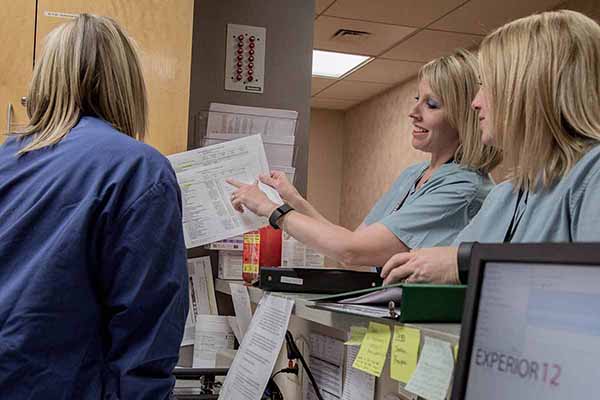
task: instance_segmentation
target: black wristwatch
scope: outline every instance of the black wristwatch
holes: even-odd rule
[[[292,207],[285,203],[284,203],[273,211],[270,216],[269,219],[269,224],[275,229],[280,229],[280,227],[277,223],[278,220],[283,216],[289,212],[294,210]]]

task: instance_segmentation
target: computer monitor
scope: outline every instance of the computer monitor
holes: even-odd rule
[[[462,322],[459,352],[451,400],[543,399],[547,400],[589,398],[600,391],[600,243],[594,244],[474,244],[471,253],[469,281]]]

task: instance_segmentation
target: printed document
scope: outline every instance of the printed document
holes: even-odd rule
[[[260,301],[245,337],[230,368],[219,396],[219,400],[260,400],[269,379],[282,346],[292,310],[294,300],[267,294]]]
[[[195,325],[195,332],[193,356],[193,368],[214,368],[216,363],[216,355],[218,351],[234,348],[234,335],[227,316],[209,315],[199,315]]]
[[[215,134],[239,134],[248,135],[261,134],[267,136],[294,136],[296,123],[298,115],[296,111],[289,110],[242,106],[233,105],[218,103],[210,103],[207,127],[207,137],[211,137]]]
[[[240,339],[237,340],[241,343],[249,327],[252,317],[252,311],[247,287],[241,284],[230,283],[230,290],[235,313],[239,330]]]
[[[445,400],[452,376],[454,361],[450,343],[430,337],[425,336],[424,343],[416,369],[406,386],[407,390],[429,400]]]
[[[177,179],[182,192],[184,237],[187,249],[224,239],[257,229],[268,224],[268,219],[258,217],[250,212],[240,213],[233,208],[230,201],[231,194],[236,188],[226,183],[226,179],[233,178],[245,183],[254,183],[260,174],[269,174],[269,169],[261,137],[257,135],[168,156],[177,175]],[[260,187],[272,201],[278,204],[283,202],[275,190],[261,183]]]
[[[375,387],[375,377],[359,370],[354,368],[352,366],[358,354],[359,346],[353,345],[347,347],[346,364],[346,374],[344,382],[344,386],[342,400],[373,400]]]
[[[340,399],[342,394],[343,362],[344,346],[344,342],[331,337],[315,334],[310,334],[310,351],[309,364],[314,377],[321,394],[326,399]],[[318,399],[312,385],[308,379],[305,378],[303,390],[305,400],[314,400]]]
[[[184,346],[194,344],[194,340],[195,324],[198,316],[204,314],[218,314],[217,309],[210,256],[191,259],[187,260],[189,284],[188,283],[189,291],[188,293],[190,306],[185,326],[184,335],[181,345]]]

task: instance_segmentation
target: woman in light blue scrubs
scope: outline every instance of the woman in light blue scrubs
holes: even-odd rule
[[[456,238],[454,246],[471,241],[494,243],[513,242],[600,242],[600,26],[591,19],[577,12],[563,10],[538,14],[509,23],[486,37],[482,43],[479,56],[481,69],[482,86],[472,106],[478,110],[484,143],[495,145],[502,149],[506,164],[513,173],[509,180],[495,187],[486,200],[480,212]],[[401,280],[457,283],[459,279],[457,268],[457,247],[443,247],[396,255],[387,262],[382,273],[388,283]]]
[[[232,203],[240,212],[245,208],[261,216],[270,217],[273,226],[280,226],[293,237],[321,253],[347,265],[372,265],[381,266],[395,253],[408,251],[416,247],[450,245],[455,237],[477,213],[492,185],[487,172],[499,162],[497,151],[481,143],[476,112],[469,106],[477,91],[477,63],[475,57],[466,51],[459,50],[450,55],[439,58],[425,65],[420,71],[417,100],[409,115],[413,123],[412,144],[415,149],[431,154],[430,161],[415,165],[404,171],[377,203],[355,232],[327,221],[285,178],[284,174],[276,172],[260,178],[262,182],[275,188],[286,203],[282,209],[272,202],[254,185],[247,185],[233,180],[229,182],[239,188],[232,194]]]

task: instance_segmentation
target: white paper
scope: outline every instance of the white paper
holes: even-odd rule
[[[230,283],[230,289],[233,305],[242,341],[249,327],[252,317],[252,311],[248,291],[246,286],[239,284]]]
[[[195,325],[195,332],[193,356],[193,368],[215,368],[216,356],[218,351],[226,349],[233,349],[234,343],[234,335],[229,323],[228,317],[224,316],[210,315],[199,315]]]
[[[267,294],[260,301],[249,328],[243,341],[230,368],[219,396],[219,400],[260,400],[271,374],[282,345],[288,325],[294,302],[294,300]]]
[[[429,400],[445,400],[452,376],[454,364],[454,359],[452,349],[450,343],[437,339],[425,336],[423,346],[417,366],[411,378],[406,386],[407,390]]]
[[[333,365],[314,357],[310,356],[309,359],[309,363],[311,371],[321,394],[325,398],[338,400],[341,398],[342,392],[343,373],[341,365]],[[304,399],[309,400],[318,399],[318,398],[310,381],[308,378],[304,380]]]
[[[185,325],[181,346],[194,345],[195,329],[195,325],[198,315],[205,314],[218,314],[217,308],[210,257],[199,257],[201,258],[188,259],[187,263],[189,283],[188,284],[189,310]]]
[[[241,345],[242,340],[237,319],[235,316],[228,316],[228,321],[231,328],[239,344],[240,343]]]
[[[324,398],[335,399],[340,399],[342,392],[343,370],[342,366],[343,362],[344,345],[343,341],[330,337],[317,334],[311,334],[309,338],[310,362],[310,367],[321,394]],[[309,400],[318,399],[312,385],[308,379],[305,379],[303,390],[305,400]]]
[[[284,235],[282,245],[282,266],[287,266],[291,267],[295,266],[312,267],[324,267],[324,256],[318,253],[284,232]]]
[[[270,166],[278,165],[285,166],[290,166],[293,164],[294,148],[294,136],[273,137],[263,136],[262,137],[264,149],[267,161]],[[220,144],[229,141],[246,137],[246,135],[228,135],[216,134],[211,137],[205,138],[202,144],[204,146],[208,146]]]
[[[186,346],[193,345],[194,343],[195,324],[192,316],[193,314],[192,308],[192,304],[189,302],[189,309],[185,324],[184,335],[180,346]]]
[[[346,364],[346,373],[344,383],[344,387],[342,396],[342,400],[373,400],[374,396],[375,382],[375,377],[357,369],[352,366],[360,348],[360,346],[347,346]]]
[[[310,334],[309,338],[310,342],[310,355],[335,365],[341,366],[343,361],[344,347],[344,341],[327,336],[316,334]]]
[[[192,322],[196,322],[198,316],[204,314],[218,314],[216,301],[210,257],[206,256],[187,260],[189,277],[189,286],[190,302],[192,313]]]
[[[207,136],[209,137],[214,134],[242,134],[246,135],[261,134],[268,136],[294,136],[296,123],[298,115],[297,111],[232,105],[217,103],[211,103],[209,109],[209,115],[207,125]]]
[[[269,169],[260,135],[255,135],[240,139],[169,156],[170,161],[177,175],[183,198],[183,217],[184,237],[187,248],[195,247],[245,233],[269,224],[267,219],[258,217],[251,212],[239,213],[231,206],[230,197],[235,188],[227,183],[226,179],[233,178],[245,183],[254,183],[259,175],[269,173]],[[278,204],[283,202],[275,190],[264,184],[258,184],[271,200]]]
[[[219,251],[219,255],[218,276],[220,279],[235,280],[243,280],[243,256],[242,252],[236,251]]]

